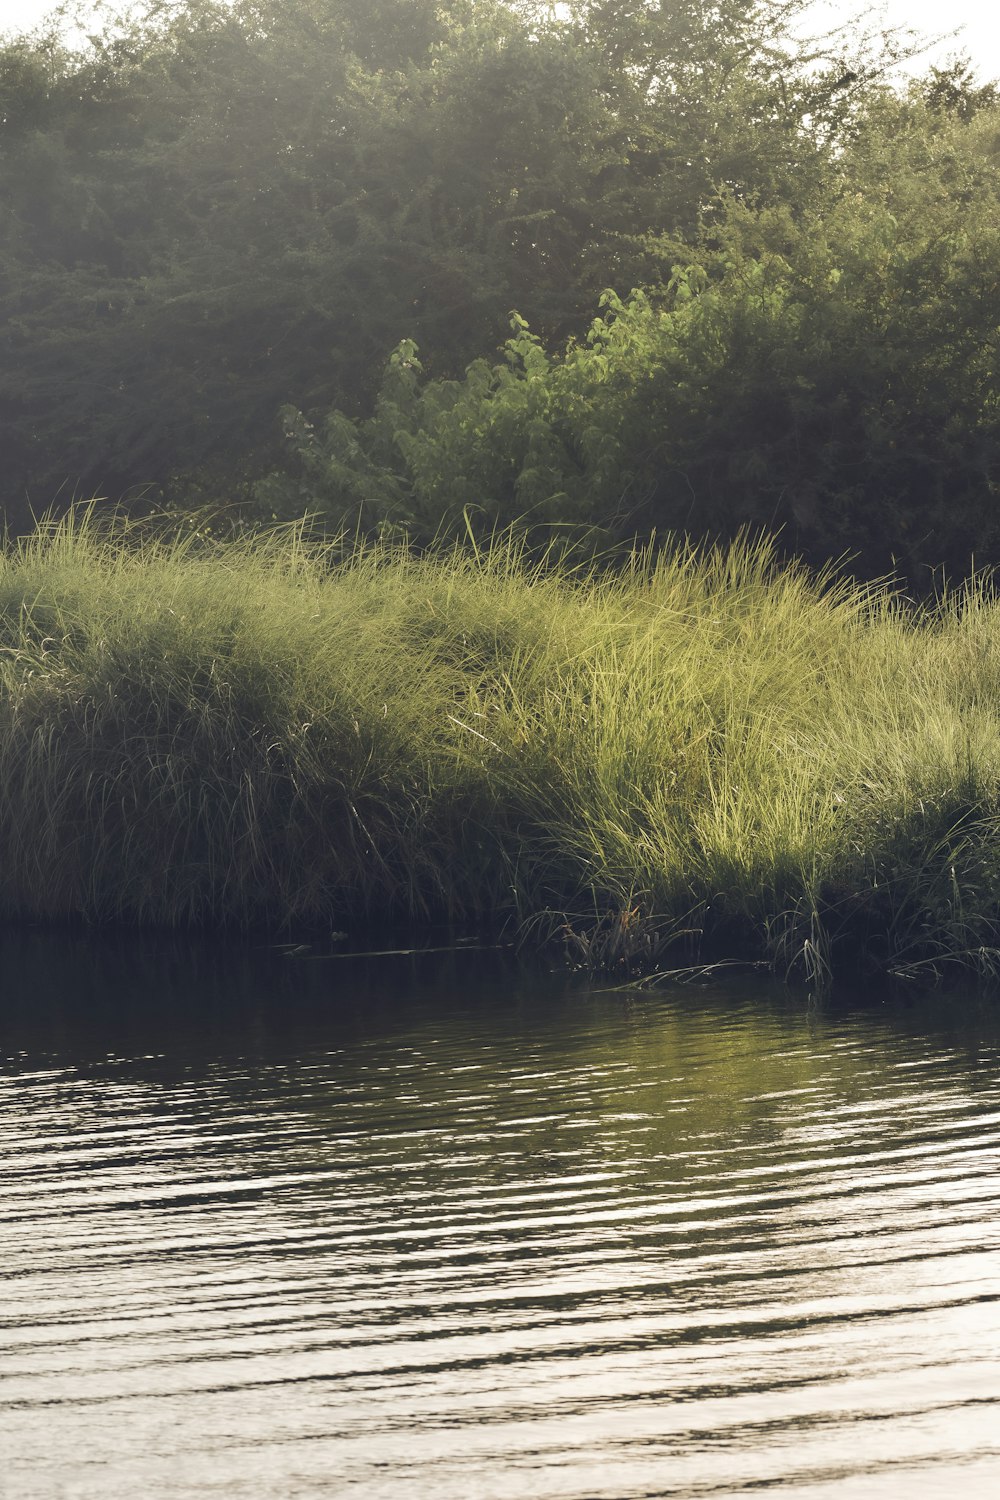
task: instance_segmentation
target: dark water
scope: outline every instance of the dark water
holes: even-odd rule
[[[21,1500],[55,1497],[470,1497],[809,1496],[992,1496],[1000,1492],[1000,1006],[984,996],[820,1009],[771,986],[716,986],[656,996],[598,994],[464,964],[369,966],[234,950],[7,936],[1,943],[0,1494]]]

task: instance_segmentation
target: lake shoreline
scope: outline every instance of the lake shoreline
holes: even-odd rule
[[[988,579],[923,610],[882,587],[864,587],[778,562],[767,544],[638,553],[612,572],[539,565],[509,540],[475,556],[456,550],[418,557],[399,547],[311,546],[295,528],[237,541],[100,526],[92,513],[70,516],[2,554],[0,585],[0,919],[233,932],[262,929],[294,944],[306,932],[430,934],[441,930],[557,955],[572,968],[623,976],[733,962],[758,963],[822,988],[842,973],[932,979],[955,969],[994,974],[1000,953],[1000,616]]]

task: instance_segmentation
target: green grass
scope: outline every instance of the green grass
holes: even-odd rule
[[[237,543],[103,530],[84,515],[46,528],[0,560],[0,915],[160,923],[325,924],[438,920],[480,924],[511,916],[540,937],[562,931],[572,956],[604,965],[695,962],[707,955],[763,957],[818,978],[854,966],[914,974],[956,963],[992,971],[1000,941],[1000,610],[984,584],[927,612],[905,607],[887,589],[860,589],[775,564],[766,546],[663,553],[608,576],[530,566],[508,545],[476,557],[456,551],[419,559],[399,549],[324,550],[291,531]]]

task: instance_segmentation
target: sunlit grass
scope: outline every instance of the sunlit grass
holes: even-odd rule
[[[930,972],[952,961],[990,969],[1000,937],[1000,609],[984,585],[929,612],[904,608],[887,589],[860,589],[775,565],[766,547],[744,544],[723,552],[665,551],[612,574],[562,572],[530,564],[505,544],[477,557],[456,551],[418,559],[401,549],[314,547],[295,530],[237,543],[106,531],[72,516],[0,557],[0,912],[10,916],[278,924],[445,919],[478,924],[512,916],[534,933],[565,931],[571,956],[606,963],[695,961],[710,953],[765,957],[816,976],[858,961],[886,971]]]

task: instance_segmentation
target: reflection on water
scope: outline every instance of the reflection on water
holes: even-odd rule
[[[392,963],[365,971],[344,963],[255,952],[7,936],[0,943],[2,1340],[0,1344],[0,1493],[14,1500],[129,1497],[533,1497],[732,1496],[769,1488],[788,1496],[970,1496],[1000,1493],[1000,1024],[986,1001],[817,1009],[776,989],[713,987],[657,996],[595,994],[454,962],[430,973]]]

